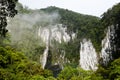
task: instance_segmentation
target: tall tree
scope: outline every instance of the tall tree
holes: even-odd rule
[[[17,10],[15,10],[16,2],[19,0],[0,0],[0,37],[5,37],[5,36],[8,31],[6,28],[7,24],[7,19],[5,18],[9,17],[13,17],[17,14]]]

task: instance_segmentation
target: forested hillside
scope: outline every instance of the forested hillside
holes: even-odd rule
[[[100,20],[100,18],[94,16],[86,15],[74,12],[66,9],[65,11],[65,9],[61,9],[56,7],[47,7],[49,8],[42,9],[40,10],[47,12],[47,13],[58,12],[60,15],[60,23],[65,24],[63,25],[67,25],[67,33],[72,34],[72,33],[76,33],[77,37],[77,39],[81,39],[82,40],[84,38],[92,39],[92,43],[93,42],[96,49],[99,50],[100,50],[100,43],[104,36],[105,35],[101,33],[105,33],[104,32],[105,27],[101,25]]]
[[[51,6],[47,8],[41,9],[32,10],[26,7],[23,7],[21,3],[16,3],[17,5],[16,10],[17,8],[18,12],[15,17],[11,18],[6,18],[8,19],[7,26],[8,32],[4,34],[4,37],[0,36],[0,80],[119,80],[120,78],[120,60],[119,55],[120,49],[119,45],[120,41],[120,30],[119,32],[120,24],[119,26],[120,20],[120,3],[117,4],[110,9],[102,15],[102,18],[97,17],[74,12],[69,10]],[[102,63],[102,62],[104,58],[101,58],[102,41],[105,37],[108,29],[110,28],[110,49],[112,51],[108,51],[109,49],[104,50],[107,54],[111,53],[112,59],[110,59],[106,65]],[[89,63],[85,64],[89,66],[88,70],[81,67],[80,61],[81,51],[88,53],[87,55],[81,54],[86,57],[91,57],[87,59],[91,62]],[[92,59],[94,61],[95,61],[93,57],[95,57],[93,56],[97,55],[97,64],[92,63]],[[97,69],[95,69],[91,66],[97,66]],[[111,26],[115,29],[111,29],[110,25]],[[5,26],[0,25],[0,27],[4,27]],[[3,30],[0,28],[1,32]],[[91,51],[92,52],[87,52],[87,51]],[[89,54],[93,54],[92,56]]]
[[[61,44],[53,40],[52,39],[52,44],[56,45],[58,47],[52,47],[51,45],[51,51],[52,55],[57,56],[58,53],[59,55],[63,52],[60,51],[63,50],[66,52],[65,57],[73,64],[77,66],[79,64],[78,60],[79,62],[80,55],[79,53],[80,45],[78,45],[84,38],[88,39],[92,39],[91,40],[97,52],[100,52],[101,48],[101,41],[104,37],[105,36],[104,29],[105,31],[105,27],[102,26],[100,22],[100,18],[93,16],[81,14],[71,11],[55,7],[49,7],[44,9],[36,10],[31,10],[27,8],[22,8],[24,7],[20,4],[18,4],[18,8],[19,12],[18,16],[14,18],[16,20],[12,20],[12,23],[15,23],[16,25],[10,25],[11,33],[13,34],[12,39],[14,44],[11,45],[15,45],[18,49],[19,50],[23,51],[27,56],[33,60],[40,62],[39,61],[39,54],[42,54],[45,48],[45,44],[41,40],[36,37],[37,33],[37,31],[35,30],[39,29],[39,26],[48,26],[53,25],[53,26],[57,24],[62,24],[63,29],[64,28],[68,28],[64,31],[68,34],[70,41],[69,40],[66,44],[63,40]],[[17,41],[16,40],[14,36],[20,36],[21,39]],[[22,28],[18,27],[16,31],[15,31],[17,24],[21,26],[25,26]],[[18,29],[19,31],[18,35],[14,33],[14,31],[15,33]],[[30,26],[33,27],[30,29],[26,29]],[[72,38],[73,34],[75,34],[74,37],[75,38]],[[34,18],[31,17],[37,17],[34,21]],[[46,17],[41,17],[41,16],[45,16]],[[41,44],[43,45],[39,45],[39,43]],[[18,22],[22,21],[21,22],[21,23]],[[11,26],[15,26],[13,27],[11,27]],[[34,16],[37,15],[39,16]],[[52,22],[50,21],[53,20]],[[17,39],[19,39],[18,37]],[[30,19],[27,19],[28,18]],[[34,43],[35,42],[37,43]]]

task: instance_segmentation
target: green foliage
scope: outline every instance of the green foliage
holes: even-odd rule
[[[79,60],[79,48],[80,48],[80,45],[78,45],[79,44],[80,44],[79,41],[77,39],[72,40],[72,41],[67,43],[66,42],[59,43],[56,45],[57,46],[57,50],[58,52],[57,52],[57,56],[59,54],[60,55],[60,54],[63,54],[64,55],[64,52],[65,52],[65,58],[67,58],[68,60],[70,60],[71,64],[73,64],[74,65],[74,67],[77,67],[78,64],[79,63],[78,60]],[[63,52],[63,51],[65,51]],[[77,45],[76,45],[77,44]]]
[[[117,59],[111,63],[110,70],[109,78],[112,80],[112,79],[117,80],[119,80],[120,78],[120,58],[118,59]]]
[[[51,76],[47,78],[44,77],[39,75],[37,75],[33,76],[30,80],[57,80],[55,78]]]
[[[40,67],[42,66],[36,62],[32,62],[35,61],[39,61],[39,57],[38,55],[42,54],[45,47],[41,46],[38,45],[39,42],[37,38],[35,37],[34,36],[34,32],[29,33],[25,35],[25,40],[22,41],[18,43],[15,43],[18,45],[11,45],[15,48],[11,48],[10,46],[3,46],[5,47],[0,46],[0,80],[120,80],[120,57],[119,59],[115,59],[109,66],[105,68],[101,67],[96,71],[95,72],[91,71],[86,71],[80,68],[76,68],[76,65],[78,65],[79,56],[80,42],[83,38],[91,39],[97,51],[100,51],[101,47],[100,45],[101,41],[104,36],[103,32],[106,27],[112,25],[119,25],[120,21],[120,14],[119,16],[120,10],[120,3],[116,5],[111,9],[109,9],[105,14],[104,12],[102,19],[101,18],[102,23],[106,26],[102,26],[100,22],[100,19],[96,17],[87,15],[83,15],[78,13],[67,10],[61,9],[54,7],[50,7],[45,9],[41,9],[44,11],[50,13],[54,11],[59,12],[60,16],[61,16],[60,23],[61,23],[65,26],[67,26],[67,34],[68,32],[71,38],[72,34],[72,33],[76,33],[77,35],[75,39],[74,40],[70,40],[68,43],[64,43],[64,42],[60,44],[58,42],[58,47],[55,48],[58,50],[56,50],[58,54],[61,53],[60,51],[64,50],[66,53],[65,57],[71,61],[72,65],[68,64],[71,66],[66,66],[60,73],[57,78],[54,78],[52,72],[48,70],[44,70]],[[18,3],[18,6],[20,13],[28,13],[31,11],[26,8],[22,8],[24,7],[22,5]],[[8,39],[1,39],[0,40],[2,40],[2,44],[6,43],[7,45],[10,41],[9,42],[9,37],[8,35]],[[30,36],[28,35],[32,35],[32,37]],[[24,52],[25,54],[25,55],[23,54]],[[33,44],[28,44],[31,43]],[[18,51],[15,50],[17,49]],[[20,51],[22,52],[17,52]]]
[[[0,47],[0,80],[28,80],[32,78],[33,76],[38,75],[43,76],[45,78],[52,76],[53,76],[51,71],[47,70],[43,70],[40,65],[40,64],[37,63],[29,60],[29,59],[24,56],[26,55],[21,54],[23,53],[18,52],[14,49],[8,46],[4,47]]]
[[[60,51],[64,50],[65,52],[65,58],[66,58],[72,63],[70,64],[69,65],[73,64],[71,65],[75,67],[77,66],[75,65],[78,65],[79,58],[80,56],[79,51],[80,47],[80,43],[84,38],[91,39],[91,40],[93,44],[96,49],[97,52],[99,53],[101,49],[101,41],[104,37],[105,35],[104,33],[105,27],[101,25],[100,18],[93,16],[80,14],[66,9],[67,10],[55,7],[47,7],[49,8],[40,9],[46,13],[50,14],[51,13],[56,12],[60,15],[60,19],[59,23],[63,24],[63,27],[67,27],[67,28],[66,32],[70,35],[70,39],[72,39],[67,43],[61,42],[63,43],[59,44],[58,51]],[[72,34],[75,33],[76,33],[76,37],[73,41],[72,38]],[[60,53],[62,52],[57,52],[57,54]],[[55,53],[54,51],[53,53]]]
[[[99,66],[98,70],[94,72],[90,71],[86,71],[82,69],[78,68],[73,68],[69,66],[64,68],[58,76],[58,80],[119,80],[120,78],[120,58],[115,60],[110,64],[112,65],[107,66],[109,67],[104,68],[100,66]]]
[[[44,80],[56,80],[53,76],[52,74],[53,73],[48,70],[43,70],[40,65],[35,62],[29,61],[22,53],[18,52],[14,49],[8,46],[4,47],[0,47],[0,80],[5,80],[3,79],[10,80],[39,80],[39,79]],[[107,68],[109,69],[107,69],[100,67],[99,68],[96,72],[88,71],[86,71],[80,68],[73,68],[69,66],[64,68],[60,73],[57,78],[59,80],[108,80],[106,79],[115,80],[119,80],[120,78],[120,59],[116,59],[116,60],[112,62],[110,66]]]
[[[64,26],[62,27],[67,26],[67,34],[68,32],[71,37],[72,33],[76,33],[77,34],[77,38],[79,41],[83,39],[84,38],[91,39],[94,45],[98,52],[101,50],[101,44],[100,44],[102,39],[104,38],[104,33],[103,35],[105,28],[105,27],[101,25],[100,18],[93,16],[80,14],[72,11],[66,10],[68,9],[64,10],[66,9],[62,9],[55,7],[47,7],[49,8],[41,9],[41,10],[49,13],[56,12],[58,12],[60,15],[61,19],[60,20],[60,24],[61,22]],[[77,42],[76,46],[78,44]]]
[[[110,9],[107,9],[109,10],[102,15],[102,19],[101,20],[103,24],[107,27],[108,26],[119,24],[120,20],[120,3],[119,3],[115,5]]]
[[[90,80],[105,80],[102,78],[104,77],[98,74],[95,73],[91,75]]]
[[[101,20],[102,24],[106,27],[110,26],[114,26],[113,27],[115,33],[114,34],[110,36],[111,42],[110,40],[112,56],[114,59],[114,60],[110,62],[110,66],[109,64],[106,68],[99,67],[99,68],[96,73],[97,74],[101,75],[103,78],[103,79],[114,80],[120,80],[120,49],[119,51],[120,47],[120,3],[119,3],[115,5],[110,9],[102,15],[102,19]]]
[[[93,73],[92,71],[86,71],[80,68],[73,68],[69,66],[67,67],[65,67],[58,76],[58,80],[92,80],[90,78]]]
[[[95,73],[94,72],[93,78],[99,77],[97,78],[101,79],[99,80],[108,79],[109,71],[108,69],[101,66],[100,65]]]
[[[66,44],[64,49],[66,53],[65,57],[71,61],[71,63],[74,63],[75,66],[75,62],[78,65],[79,62],[78,61],[80,56],[79,56],[79,49],[80,49],[80,45],[78,45],[78,44],[80,44],[78,40],[75,40],[75,39],[72,41],[71,42],[68,42],[68,44]],[[77,44],[77,45],[76,45]]]
[[[22,34],[23,36],[22,35],[20,39],[18,42],[15,38],[15,41],[11,41],[13,42],[9,45],[13,45],[11,46],[17,49],[17,50],[22,52],[30,59],[39,63],[40,61],[39,62],[40,58],[40,54],[43,54],[45,47],[46,46],[42,45],[40,45],[40,42],[42,44],[42,42],[39,38],[38,40],[38,37],[34,36],[36,35],[33,28],[31,29],[24,29],[25,31],[26,32]]]
[[[99,67],[97,71],[95,72],[94,73],[91,78],[93,80],[119,80],[120,78],[120,58],[118,59],[116,59],[110,63],[110,65],[105,68],[100,66]]]
[[[111,43],[111,49],[113,50],[111,50],[113,53],[113,57],[116,59],[120,57],[120,3],[117,4],[113,6],[113,7],[103,14],[102,19],[101,18],[102,23],[105,27],[112,26],[113,26],[114,31],[113,35],[110,36],[111,40],[110,43],[111,41],[110,45]],[[115,45],[115,49],[114,47]]]
[[[19,62],[20,61],[23,59],[25,59],[25,55],[24,57],[23,54],[18,52],[15,52],[14,49],[13,49],[8,46],[6,48],[0,47],[0,66],[3,67],[7,67],[7,64],[14,64],[15,61]]]

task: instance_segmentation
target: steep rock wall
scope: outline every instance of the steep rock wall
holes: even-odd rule
[[[94,47],[93,46],[92,42],[90,41],[92,40],[83,39],[83,41],[79,44],[81,45],[80,52],[80,64],[81,68],[85,69],[86,70],[96,70],[98,65],[98,59],[97,54]]]

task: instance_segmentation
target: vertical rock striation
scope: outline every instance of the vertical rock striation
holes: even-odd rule
[[[91,40],[89,40],[83,39],[83,41],[79,44],[81,44],[80,53],[80,64],[81,68],[85,69],[86,70],[96,70],[97,69],[98,61],[97,54],[94,47],[93,46],[91,42]]]

